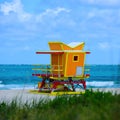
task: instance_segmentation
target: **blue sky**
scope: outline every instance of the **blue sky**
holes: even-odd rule
[[[85,42],[85,50],[90,50],[91,54],[87,56],[86,63],[91,64],[120,64],[120,0],[33,0],[0,0],[0,64],[32,64],[37,63],[44,64],[50,62],[49,55],[37,55],[34,53],[38,50],[49,50],[48,43],[50,41],[60,41],[68,44],[72,42]]]

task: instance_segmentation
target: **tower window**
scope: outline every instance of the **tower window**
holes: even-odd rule
[[[74,61],[78,61],[78,56],[74,56]]]

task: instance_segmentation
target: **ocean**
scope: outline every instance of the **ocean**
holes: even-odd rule
[[[32,76],[33,70],[31,69],[35,67],[32,65],[0,65],[0,90],[15,89],[33,89],[37,88],[37,85],[38,81],[41,81],[41,79],[36,77]],[[86,67],[90,69],[90,71],[86,72],[90,74],[90,78],[86,79],[87,84],[87,88],[120,88],[120,65],[90,65]]]

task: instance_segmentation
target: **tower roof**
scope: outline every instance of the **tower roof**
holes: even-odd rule
[[[84,42],[73,42],[69,44],[68,45],[61,42],[49,42],[50,51],[51,50],[83,50],[84,46]]]

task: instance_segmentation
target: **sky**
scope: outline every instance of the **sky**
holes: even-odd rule
[[[85,46],[84,51],[89,51],[92,53],[89,55],[87,55],[86,64],[120,64],[120,0],[0,0],[0,64],[50,64],[50,55],[37,55],[34,53],[38,50],[49,50],[48,42],[53,41],[59,41],[68,44],[72,42],[85,42]]]

